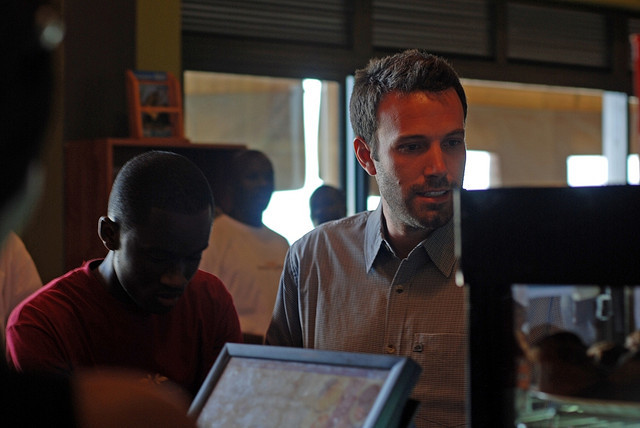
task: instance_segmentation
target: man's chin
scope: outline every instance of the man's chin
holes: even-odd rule
[[[420,218],[420,222],[421,226],[425,229],[434,230],[443,226],[449,222],[452,217],[452,213],[449,211],[439,211],[437,212],[431,212],[425,215]]]
[[[176,306],[177,302],[169,301],[174,299],[165,299],[157,298],[150,302],[145,305],[139,305],[140,308],[145,312],[152,314],[164,314],[169,312]]]
[[[147,312],[151,314],[162,315],[160,314],[165,314],[169,312],[173,309],[173,305],[172,307],[168,307],[159,305],[155,305],[152,307],[150,307],[146,309]]]

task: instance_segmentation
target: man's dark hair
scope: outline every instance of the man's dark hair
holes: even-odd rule
[[[175,213],[186,214],[196,214],[209,207],[213,216],[214,202],[209,184],[203,173],[195,164],[185,157],[172,152],[158,151],[149,151],[135,157],[128,161],[120,170],[114,182],[109,199],[108,212],[109,217],[125,228],[140,225],[147,221],[152,207]]]
[[[354,85],[350,101],[350,119],[355,135],[362,137],[371,147],[373,159],[377,159],[377,146],[376,131],[378,126],[377,111],[381,99],[390,92],[398,92],[406,94],[418,91],[437,93],[453,88],[458,95],[462,104],[465,121],[467,113],[467,106],[466,95],[456,72],[446,60],[418,49],[412,49],[390,56],[372,59],[365,68],[356,71]]]
[[[342,190],[332,186],[328,185],[322,185],[317,188],[314,191],[311,195],[309,201],[310,208],[312,211],[323,206],[328,204],[341,203],[345,204],[345,196]]]

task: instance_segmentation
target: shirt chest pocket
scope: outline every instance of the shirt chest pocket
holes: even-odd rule
[[[445,377],[453,378],[464,377],[464,369],[466,361],[466,336],[462,334],[439,333],[435,334],[427,333],[415,333],[413,339],[411,358],[420,364],[423,369],[423,377],[434,379]]]

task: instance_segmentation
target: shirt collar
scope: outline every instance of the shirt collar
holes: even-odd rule
[[[453,219],[450,219],[445,225],[433,231],[421,244],[424,248],[431,259],[439,270],[448,278],[453,271],[456,261],[455,252],[454,229]]]
[[[443,226],[435,230],[420,244],[425,250],[430,258],[436,266],[445,276],[449,277],[453,271],[456,261],[454,243],[454,231],[453,218]],[[379,204],[378,208],[369,215],[365,229],[364,252],[366,267],[367,272],[371,269],[375,259],[384,244],[384,232],[382,221],[382,204]]]
[[[378,253],[384,243],[383,240],[384,233],[381,218],[382,220],[382,203],[380,203],[375,211],[371,212],[367,220],[365,229],[364,246],[364,252],[366,267],[366,271],[369,272]]]

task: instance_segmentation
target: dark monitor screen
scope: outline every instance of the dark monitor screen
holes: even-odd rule
[[[459,192],[456,204],[456,246],[461,265],[462,281],[468,286],[469,306],[469,413],[472,426],[538,427],[547,426],[638,426],[640,416],[640,357],[630,342],[640,329],[640,262],[640,186],[609,186],[584,188],[517,188]]]
[[[191,406],[190,414],[196,418],[199,427],[325,427],[332,426],[355,427],[392,427],[401,425],[406,402],[420,371],[419,366],[408,358],[256,345],[227,344]]]

